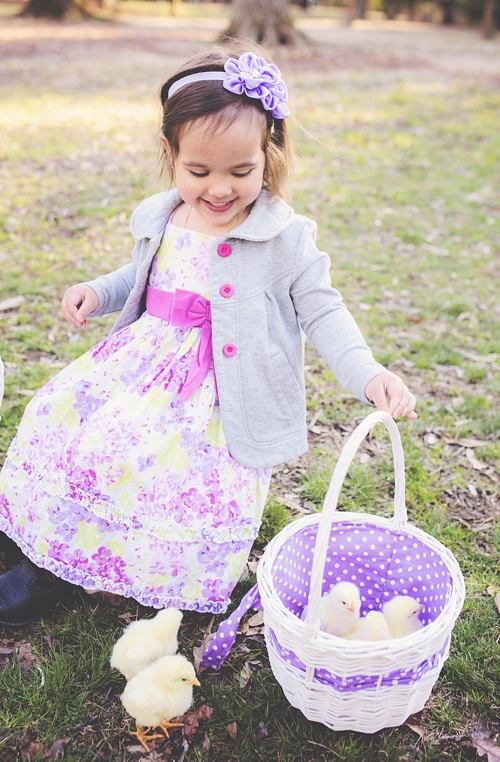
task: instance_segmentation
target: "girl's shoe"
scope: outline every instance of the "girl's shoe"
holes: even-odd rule
[[[25,556],[18,564],[8,571],[0,575],[0,625],[16,627],[28,624],[38,617],[49,614],[60,602],[65,591],[69,589],[70,585],[49,572],[36,566]]]
[[[0,531],[0,557],[4,566],[8,567],[12,567],[22,559],[23,555],[20,549],[13,540],[10,539],[5,533]]]

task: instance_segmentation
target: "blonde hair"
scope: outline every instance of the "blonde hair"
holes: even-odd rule
[[[231,57],[237,58],[245,52],[250,51],[272,63],[268,53],[250,41],[229,40],[227,44],[190,58],[162,85],[160,92],[162,107],[162,119],[161,132],[167,142],[169,150],[163,148],[160,158],[161,167],[167,171],[172,184],[174,180],[173,161],[179,153],[179,143],[183,131],[189,123],[199,119],[205,120],[214,135],[223,124],[232,124],[245,109],[253,108],[265,116],[262,147],[265,157],[265,163],[263,187],[273,195],[283,198],[289,198],[289,183],[294,161],[294,153],[284,120],[276,119],[270,112],[265,110],[260,100],[233,93],[224,88],[221,81],[194,82],[182,87],[169,98],[167,93],[176,81],[194,73],[210,71],[224,71],[224,63]]]

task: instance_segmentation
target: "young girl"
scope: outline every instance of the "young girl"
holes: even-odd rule
[[[311,340],[342,384],[362,399],[395,416],[414,418],[415,399],[400,378],[377,364],[340,296],[330,285],[328,256],[315,248],[315,223],[295,214],[283,199],[290,163],[287,92],[278,68],[235,44],[231,49],[213,51],[185,64],[161,89],[163,120],[160,138],[167,167],[177,188],[148,198],[133,213],[130,227],[136,241],[131,263],[94,281],[69,288],[62,301],[62,314],[72,325],[84,327],[88,317],[121,311],[110,336],[53,378],[29,403],[0,477],[0,528],[17,543],[25,556],[17,566],[0,576],[0,624],[21,625],[46,612],[59,600],[63,581],[132,597],[148,606],[224,612],[257,534],[273,465],[295,457],[307,450],[303,360],[303,332]]]

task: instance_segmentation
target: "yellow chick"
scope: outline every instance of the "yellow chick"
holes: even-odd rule
[[[161,728],[168,738],[168,728],[182,726],[183,723],[171,723],[170,719],[184,714],[191,706],[193,695],[193,685],[199,686],[193,665],[181,654],[164,656],[129,680],[121,697],[122,704],[126,710],[136,721],[137,729],[135,734],[144,748],[150,751],[146,741],[163,736],[159,734],[147,735],[142,728]]]
[[[369,611],[365,617],[360,620],[358,625],[354,631],[348,637],[350,639],[366,641],[377,641],[391,639],[391,636],[387,622],[382,612],[378,611]]]
[[[168,608],[159,611],[153,619],[144,619],[133,622],[126,627],[122,635],[114,645],[110,661],[111,667],[118,669],[128,680],[163,656],[176,654],[178,647],[177,636],[183,614],[178,609]]]
[[[424,608],[424,606],[410,596],[401,595],[394,598],[384,604],[382,610],[392,636],[394,638],[402,637],[411,634],[424,626],[417,616]]]
[[[347,637],[358,626],[361,602],[358,588],[351,582],[340,582],[332,587],[321,599],[319,611],[320,629],[332,635]],[[308,607],[306,606],[302,612],[301,619],[306,620]]]

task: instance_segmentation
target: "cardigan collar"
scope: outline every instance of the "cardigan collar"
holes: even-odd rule
[[[257,198],[248,217],[233,231],[222,236],[222,240],[229,238],[235,238],[251,241],[265,241],[275,237],[291,224],[294,214],[293,209],[284,201],[273,196],[263,189]],[[182,200],[176,188],[169,191],[157,194],[145,200],[134,212],[131,219],[131,231],[134,238],[140,240],[145,238],[153,239],[162,235],[166,222]]]

